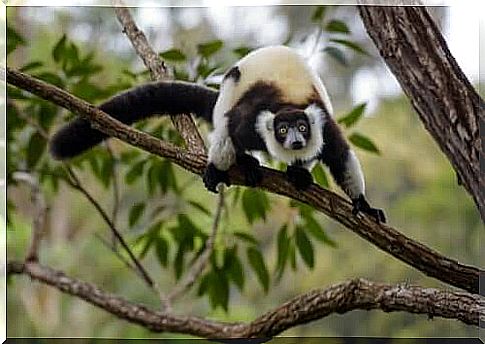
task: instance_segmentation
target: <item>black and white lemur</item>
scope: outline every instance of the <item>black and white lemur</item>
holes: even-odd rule
[[[336,182],[352,200],[355,213],[361,211],[374,217],[377,221],[386,222],[383,210],[370,207],[364,196],[365,190],[364,178],[359,161],[349,146],[332,116],[332,106],[325,88],[317,74],[308,66],[303,57],[290,48],[282,46],[270,46],[253,51],[236,63],[225,75],[219,91],[191,83],[176,81],[165,81],[146,84],[117,95],[99,106],[101,110],[127,124],[155,115],[191,113],[212,123],[214,128],[210,136],[209,160],[203,180],[208,190],[216,192],[216,186],[222,182],[229,184],[227,170],[236,163],[245,175],[246,183],[253,186],[258,184],[262,177],[258,160],[248,153],[260,151],[267,152],[271,157],[288,165],[286,172],[288,180],[298,189],[304,190],[314,181],[309,171],[319,160],[327,165]],[[58,131],[53,138],[50,146],[52,155],[58,159],[66,159],[77,155],[99,143],[107,136],[91,128],[89,122],[81,118],[76,118]]]

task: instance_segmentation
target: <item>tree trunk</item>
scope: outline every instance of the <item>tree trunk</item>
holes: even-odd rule
[[[359,6],[360,15],[367,30],[384,60],[401,85],[428,131],[448,158],[456,172],[458,180],[472,196],[480,212],[481,218],[485,221],[485,187],[484,179],[480,172],[480,160],[484,158],[484,151],[480,141],[479,128],[485,124],[485,104],[461,70],[451,54],[444,39],[425,7],[413,7],[407,6],[399,7]]]

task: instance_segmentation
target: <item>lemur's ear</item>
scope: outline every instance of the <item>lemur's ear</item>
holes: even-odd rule
[[[321,108],[317,105],[313,103],[306,107],[304,111],[307,115],[311,124],[314,124],[322,121],[322,117],[323,113]]]
[[[264,128],[267,132],[272,132],[274,127],[273,124],[275,116],[275,114],[270,111],[266,110],[261,112],[257,121],[260,128],[260,129]]]

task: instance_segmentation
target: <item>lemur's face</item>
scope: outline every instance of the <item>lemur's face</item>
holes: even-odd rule
[[[280,111],[275,115],[273,123],[274,129],[274,134],[276,139],[285,149],[292,150],[299,150],[305,148],[311,136],[311,128],[309,119],[306,113],[300,109],[285,109]]]

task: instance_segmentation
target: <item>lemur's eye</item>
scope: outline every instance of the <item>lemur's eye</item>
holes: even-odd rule
[[[286,134],[287,132],[287,127],[282,127],[279,129],[279,133],[282,134]]]
[[[306,130],[306,126],[302,124],[298,126],[298,128],[300,132],[305,132]]]

